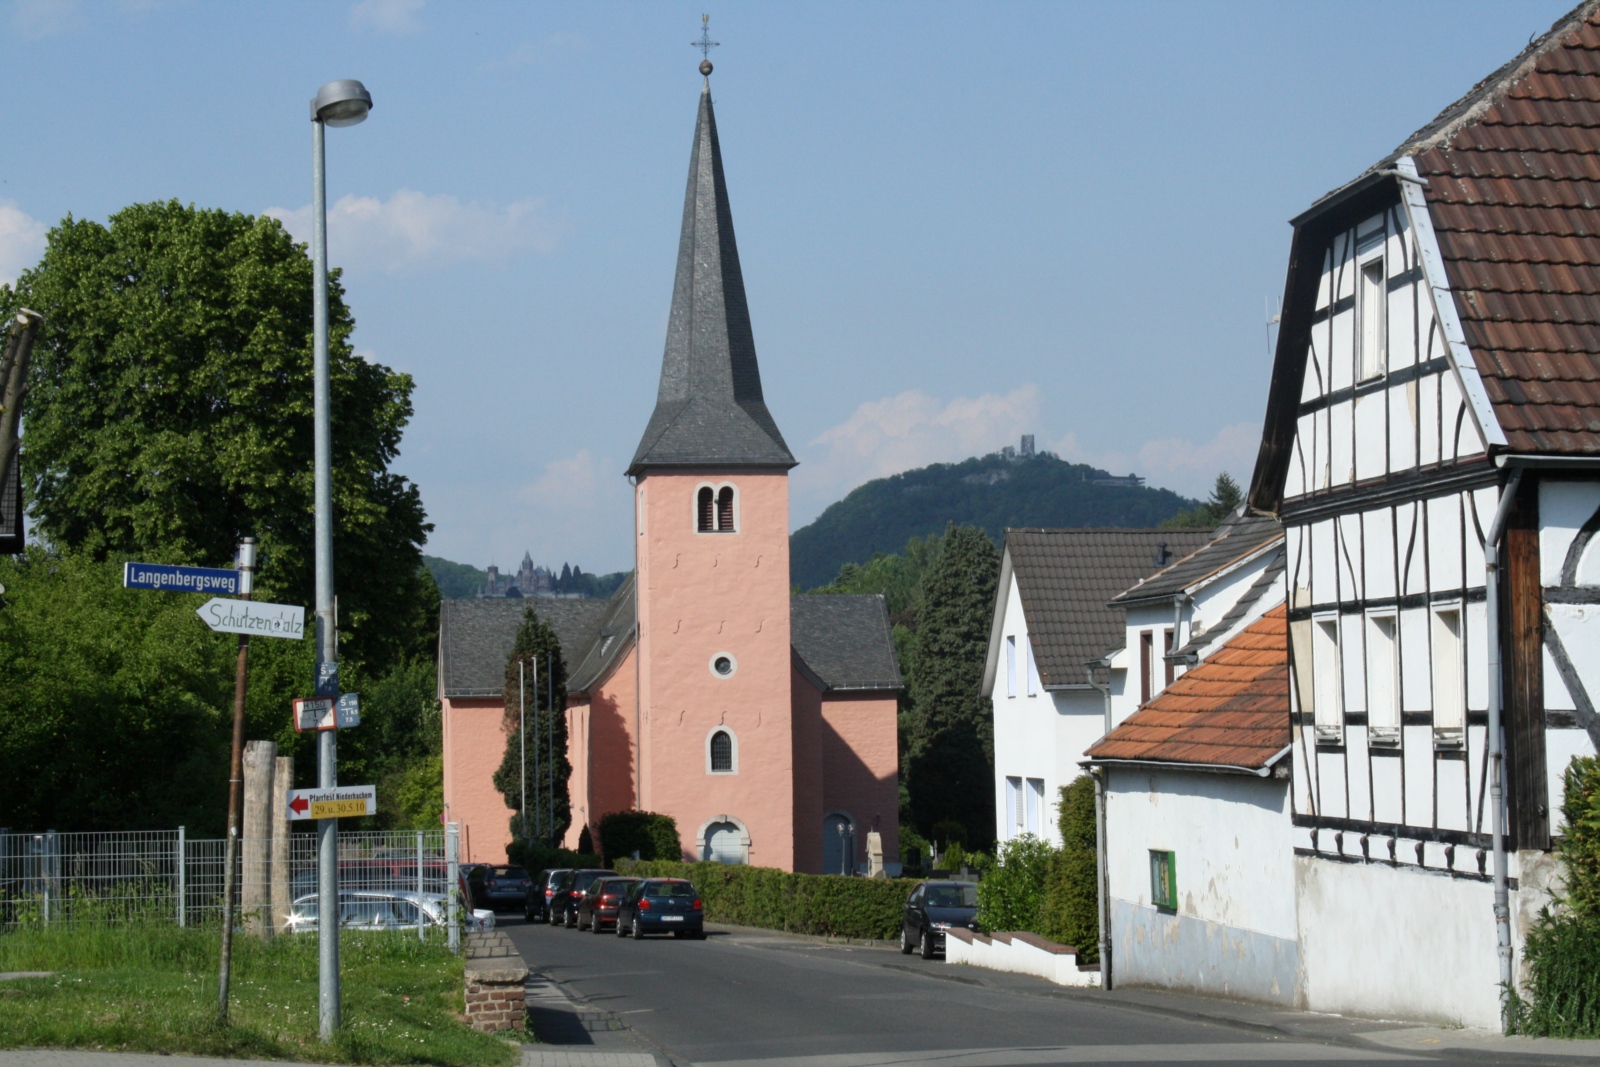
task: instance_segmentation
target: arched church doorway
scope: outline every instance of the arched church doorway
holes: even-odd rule
[[[848,813],[831,812],[824,816],[822,828],[823,873],[836,875],[854,873],[855,841],[854,827]]]
[[[708,826],[705,833],[705,860],[733,865],[746,863],[743,831],[732,822],[716,822]]]

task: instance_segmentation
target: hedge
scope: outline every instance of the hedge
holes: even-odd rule
[[[601,853],[612,863],[637,854],[641,860],[676,859],[682,855],[679,831],[672,816],[656,813],[630,810],[604,814],[599,821],[599,844]]]
[[[785,872],[779,869],[704,862],[641,861],[617,860],[616,870],[638,876],[684,878],[693,883],[702,898],[706,920],[806,934],[865,939],[894,940],[899,934],[905,903],[917,879],[873,879]]]

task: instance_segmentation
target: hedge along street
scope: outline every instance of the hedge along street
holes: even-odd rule
[[[304,637],[304,607],[232,600],[214,597],[195,611],[213,631],[246,635],[258,635],[298,640]]]

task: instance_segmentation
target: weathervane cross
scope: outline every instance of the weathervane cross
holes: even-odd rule
[[[691,46],[699,48],[702,52],[703,60],[708,60],[710,49],[719,46],[720,42],[712,41],[709,37],[709,14],[702,14],[702,33],[700,39],[691,42]]]

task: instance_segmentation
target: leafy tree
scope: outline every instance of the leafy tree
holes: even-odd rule
[[[260,598],[309,605],[313,600],[312,265],[277,220],[167,202],[130,205],[104,223],[68,217],[50,232],[42,261],[0,294],[0,313],[27,305],[46,316],[34,350],[22,466],[32,516],[50,543],[86,550],[101,560],[120,554],[175,563],[226,565],[241,535],[255,535],[261,543]],[[417,486],[389,470],[411,412],[412,378],[355,356],[348,341],[354,324],[335,273],[329,284],[335,527],[334,552],[342,654],[380,669],[427,648],[436,628],[437,591],[422,570],[420,547],[429,531]]]
[[[533,605],[526,608],[507,663],[504,722],[507,742],[501,764],[492,780],[515,814],[510,822],[513,840],[522,839],[522,736],[519,726],[519,663],[522,667],[526,702],[528,795],[531,803],[536,796],[539,804],[528,815],[529,836],[550,845],[561,840],[572,821],[568,786],[571,770],[568,760],[565,709],[566,666],[559,640],[549,623],[539,619]],[[553,788],[553,813],[546,800]],[[539,813],[540,828],[535,825],[535,812]],[[554,708],[548,698],[553,688]]]
[[[1216,526],[1231,515],[1243,500],[1243,491],[1234,479],[1226,472],[1222,472],[1217,476],[1212,493],[1208,500],[1194,508],[1183,511],[1160,524],[1160,528],[1207,528]]]
[[[603,853],[608,864],[637,853],[637,858],[644,861],[662,860],[681,861],[684,854],[680,835],[674,818],[668,815],[641,811],[623,811],[609,813],[601,817],[598,824],[600,841]]]
[[[980,693],[999,567],[999,552],[981,529],[951,524],[944,535],[940,550],[923,577],[921,615],[915,642],[916,670],[911,683],[911,709],[904,769],[913,824],[926,833],[939,821],[952,818],[966,826],[970,844],[979,845],[993,840],[993,727],[990,709]]]
[[[1053,859],[1045,889],[1038,932],[1051,940],[1076,947],[1080,963],[1097,962],[1099,936],[1097,834],[1094,781],[1088,775],[1081,775],[1059,790],[1058,826],[1064,846]]]
[[[1038,931],[1046,886],[1056,855],[1049,843],[1030,834],[1025,834],[1002,843],[995,864],[987,870],[978,887],[978,925],[987,931]]]

